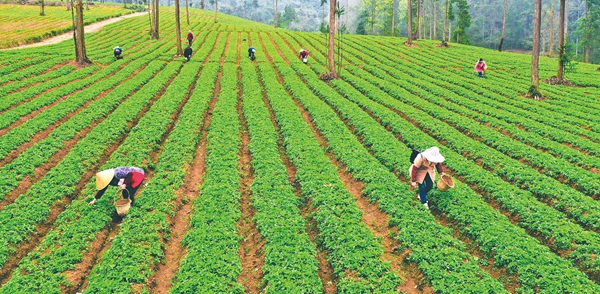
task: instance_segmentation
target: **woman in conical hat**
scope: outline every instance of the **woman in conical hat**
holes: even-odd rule
[[[93,205],[101,197],[110,185],[119,187],[119,189],[123,190],[122,194],[124,199],[130,198],[133,205],[134,200],[134,196],[145,177],[144,170],[137,167],[116,167],[118,168],[105,170],[97,173],[96,176],[96,182],[97,192],[93,200],[88,204]]]
[[[413,164],[410,169],[411,183],[412,190],[418,186],[419,189],[417,195],[423,205],[428,208],[428,204],[426,195],[433,187],[433,182],[435,179],[435,169],[443,175],[443,169],[441,164],[445,159],[440,153],[439,148],[434,146],[434,147],[429,148],[419,154],[415,159]]]

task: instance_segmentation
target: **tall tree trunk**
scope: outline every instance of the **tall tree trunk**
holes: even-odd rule
[[[394,0],[393,3],[392,20],[392,36],[395,36],[395,29],[396,25],[395,23],[397,12],[397,0]]]
[[[180,11],[179,0],[175,0],[174,2],[175,6],[175,20],[176,38],[177,42],[176,47],[177,51],[176,55],[179,56],[183,55],[183,52],[181,44],[181,39],[180,18]]]
[[[407,7],[408,19],[407,17],[408,32],[407,37],[408,35],[408,39],[406,43],[408,45],[412,45],[413,33],[412,28],[412,24],[413,20],[412,17],[412,2],[411,0],[407,0]]]
[[[214,4],[215,12],[214,19],[214,23],[217,23],[218,19],[217,20],[218,12],[218,0],[213,0],[215,1]]]
[[[45,5],[44,0],[41,0],[41,7],[40,16],[45,16]]]
[[[200,3],[200,8],[203,9],[205,8],[204,4],[204,0],[201,0]]]
[[[498,51],[499,49],[500,53],[502,51],[502,47],[505,36],[506,28],[506,24],[507,8],[507,4],[508,0],[504,0],[504,7],[503,16],[502,31],[501,38]]]
[[[433,38],[431,39],[436,40],[437,40],[437,4],[438,0],[433,0]]]
[[[560,0],[559,17],[559,23],[558,46],[558,53],[559,51],[558,66],[557,77],[560,82],[564,79],[564,69],[563,54],[565,54],[564,50],[565,40],[565,24],[566,26],[565,20],[566,0]]]
[[[417,0],[417,5],[416,28],[416,34],[420,40],[421,37],[422,39],[421,32],[420,20],[421,16],[421,0]]]
[[[535,0],[534,9],[533,41],[532,59],[531,74],[531,86],[529,92],[530,95],[535,99],[541,98],[541,94],[539,92],[539,64],[540,42],[541,15],[542,0]]]
[[[90,0],[87,0],[86,3],[86,10],[89,10],[89,4]]]
[[[275,0],[275,6],[274,23],[274,27],[277,28],[278,26],[278,2],[279,1]]]
[[[188,0],[186,0],[186,13],[187,25],[189,26],[190,23],[189,18],[189,4]]]
[[[153,2],[153,9],[152,13],[153,17],[152,22],[153,23],[152,30],[152,39],[158,40],[159,38],[159,0],[152,0]]]
[[[554,38],[554,25],[555,5],[555,0],[552,0],[551,3],[550,19],[549,34],[548,54],[549,58],[553,56]]]
[[[86,54],[85,42],[84,33],[83,8],[83,4],[82,0],[77,0],[76,8],[76,61],[79,65],[83,66],[91,63]]]
[[[335,75],[336,71],[335,66],[334,52],[335,38],[334,40],[335,35],[335,31],[336,25],[335,20],[336,4],[337,0],[330,0],[329,19],[329,31],[328,54],[328,67],[331,73]]]
[[[446,35],[447,31],[448,19],[448,14],[449,0],[445,0],[445,6],[444,11],[445,9],[444,16],[444,21],[443,30],[442,43],[446,43],[447,41]]]

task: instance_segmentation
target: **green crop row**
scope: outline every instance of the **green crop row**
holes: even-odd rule
[[[76,199],[60,214],[52,229],[35,249],[22,259],[18,268],[14,270],[11,279],[0,289],[0,293],[62,293],[61,288],[73,286],[67,281],[65,271],[76,269],[76,264],[81,262],[86,251],[102,229],[111,222],[111,215],[114,211],[111,193],[107,193],[102,201],[91,207],[87,202],[95,192],[95,186],[90,183],[81,195],[75,195]],[[47,203],[40,203],[41,200],[54,202],[58,198],[73,193],[73,187],[79,182],[85,171],[96,167],[104,150],[129,130],[132,123],[143,109],[151,105],[150,99],[158,93],[181,68],[180,63],[170,63],[154,77],[152,81],[126,100],[122,104],[73,148],[65,158],[41,181],[35,184],[30,190],[39,195],[37,199],[30,195],[29,199],[37,202],[30,205],[34,209],[43,211]],[[138,163],[131,161],[123,162],[130,159],[121,155],[126,151],[121,148],[118,155],[114,155],[109,163],[103,166],[107,168]],[[46,215],[40,215],[39,219],[45,219]],[[62,187],[60,192],[56,187]]]
[[[373,201],[378,201],[380,209],[389,214],[390,224],[399,228],[399,233],[395,236],[404,248],[411,249],[407,259],[416,263],[428,278],[434,289],[440,293],[475,292],[479,293],[504,292],[502,285],[479,267],[477,261],[471,256],[463,252],[466,246],[454,238],[449,230],[436,223],[431,214],[415,207],[414,192],[409,192],[407,185],[402,183],[367,151],[352,133],[346,127],[335,112],[326,104],[314,95],[311,90],[330,104],[366,141],[376,152],[389,153],[401,148],[394,137],[361,109],[315,78],[315,74],[307,66],[296,64],[292,66],[296,73],[280,63],[276,64],[286,81],[286,86],[310,113],[317,126],[328,140],[330,148],[356,178],[365,183],[364,193]],[[310,90],[293,76],[297,74],[304,80]],[[311,67],[319,71],[326,69],[311,62]],[[295,54],[289,52],[288,58],[293,60]],[[411,152],[408,147],[404,147],[403,153]],[[371,136],[362,136],[367,133]]]
[[[538,242],[521,230],[512,225],[508,219],[500,213],[496,212],[484,202],[471,190],[467,188],[461,188],[459,183],[455,181],[458,185],[455,189],[456,195],[451,202],[436,201],[449,206],[441,206],[442,210],[448,210],[448,217],[458,222],[464,228],[463,233],[472,237],[479,245],[479,249],[495,258],[495,266],[504,266],[512,273],[517,273],[523,286],[530,291],[536,288],[552,292],[558,290],[573,291],[577,292],[587,289],[594,289],[593,282],[586,279],[585,275],[571,267],[570,263],[552,254],[547,247],[541,246]],[[396,104],[390,97],[379,91],[376,87],[350,75],[345,75],[344,78],[371,98],[399,109],[414,120],[421,122],[425,116],[421,111],[412,111],[408,105]],[[423,131],[413,126],[409,129],[405,122],[403,125],[391,126],[394,131],[402,135],[403,139],[413,144],[434,145],[438,143],[433,139],[424,137]],[[408,157],[411,153],[395,154],[399,159]],[[342,90],[348,94],[347,98],[355,96],[347,88]],[[450,198],[453,194],[449,193],[438,198],[446,197]],[[398,166],[389,165],[389,169],[398,169]],[[414,131],[415,135],[406,135],[409,131]],[[361,78],[365,78],[366,74],[362,71]],[[447,135],[444,139],[449,139],[452,135]],[[445,147],[440,148],[444,151]]]
[[[248,63],[242,63],[243,90],[243,107],[244,115],[247,121],[250,140],[249,148],[252,155],[252,166],[255,178],[251,186],[252,196],[252,204],[256,209],[254,220],[261,235],[266,240],[263,285],[266,293],[322,293],[323,286],[318,276],[318,264],[315,245],[311,243],[305,230],[306,222],[300,214],[301,198],[295,195],[293,189],[288,180],[285,167],[279,156],[277,143],[278,135],[270,119],[270,115],[262,100],[262,95],[256,72],[253,66]]]
[[[301,186],[303,195],[312,201],[314,216],[320,236],[318,244],[327,252],[329,260],[333,268],[334,276],[338,281],[336,289],[340,292],[384,292],[393,291],[400,281],[396,273],[390,272],[389,263],[381,260],[383,252],[382,246],[377,242],[373,234],[362,221],[362,214],[354,199],[345,188],[340,179],[335,167],[327,157],[301,116],[294,103],[291,99],[274,98],[288,96],[284,89],[278,84],[276,76],[271,65],[264,63],[260,63],[259,68],[264,86],[284,138],[284,144],[288,155],[298,170],[297,179]],[[267,45],[266,52],[276,52]]]
[[[32,75],[37,75],[56,65],[69,59],[68,57],[59,56],[32,66],[28,67],[24,69],[16,70],[14,72],[10,73],[0,76],[0,85],[8,82],[15,81],[30,77]]]
[[[7,85],[3,85],[0,91],[0,97],[5,97],[14,92],[25,87],[33,85],[39,83],[47,83],[53,80],[71,73],[77,68],[71,65],[67,65],[61,67],[58,69],[51,71],[44,74],[11,83]]]
[[[240,205],[240,174],[238,170],[240,139],[238,135],[240,131],[240,121],[236,110],[237,96],[237,82],[235,65],[226,62],[222,69],[221,87],[208,129],[206,163],[206,170],[201,188],[201,195],[193,202],[193,213],[191,217],[190,229],[184,237],[184,242],[187,252],[185,258],[181,260],[179,271],[176,275],[170,293],[195,293],[199,292],[214,293],[243,293],[244,289],[237,280],[241,270],[241,264],[238,254],[240,237],[236,231],[236,223],[241,216]],[[225,45],[225,41],[218,44]]]
[[[187,115],[194,116],[197,107],[206,108],[211,89],[202,89],[209,92],[194,96],[194,100],[188,100],[186,104],[191,104],[180,117],[173,115],[189,95],[189,89],[194,83],[201,66],[200,61],[187,63],[162,95],[167,98],[157,101],[152,108],[131,131],[121,148],[131,163],[139,166],[146,161],[152,170],[156,165],[156,173],[148,182],[149,186],[137,198],[135,208],[131,210],[127,218],[121,223],[118,235],[114,239],[109,249],[102,255],[101,260],[94,268],[89,277],[86,293],[116,293],[135,284],[146,284],[148,277],[153,274],[153,269],[164,256],[164,246],[161,240],[161,234],[169,230],[168,215],[173,215],[173,200],[176,196],[174,192],[182,185],[185,174],[181,169],[185,162],[154,162],[147,156],[153,152],[161,151],[160,160],[167,156],[172,160],[175,152],[191,161],[191,156],[182,152],[193,153],[198,139],[193,137],[184,145],[177,144],[187,136],[180,133],[172,134],[179,137],[173,142],[170,136],[167,144],[161,148],[159,146],[167,134],[168,126],[176,122],[177,133],[180,129],[198,132],[197,125],[201,123],[203,110],[192,121]],[[209,81],[216,73],[214,67],[208,77]]]

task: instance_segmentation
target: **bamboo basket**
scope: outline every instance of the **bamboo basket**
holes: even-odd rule
[[[438,180],[437,185],[438,190],[442,191],[443,192],[447,191],[449,188],[453,188],[454,187],[454,183],[450,175],[441,175],[440,180]]]
[[[117,200],[114,204],[118,215],[121,217],[122,217],[126,216],[131,206],[131,200],[128,194],[128,198],[124,199]],[[117,195],[119,195],[119,191],[117,191]],[[126,190],[123,191],[127,191],[129,195],[129,192]]]

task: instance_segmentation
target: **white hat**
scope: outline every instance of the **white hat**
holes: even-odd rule
[[[429,162],[440,163],[444,161],[445,159],[440,153],[439,148],[434,146],[434,147],[429,148],[422,152],[422,154]]]
[[[97,190],[101,190],[107,186],[111,181],[115,174],[115,170],[113,169],[109,169],[96,173],[96,184]]]
[[[121,47],[119,46],[117,46],[113,48],[113,50]]]

